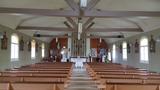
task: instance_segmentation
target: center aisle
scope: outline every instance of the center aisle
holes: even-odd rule
[[[96,85],[94,81],[92,79],[88,74],[85,67],[83,66],[82,68],[78,68],[74,67],[72,73],[72,74],[69,81],[68,82],[68,87],[64,90],[99,90]]]

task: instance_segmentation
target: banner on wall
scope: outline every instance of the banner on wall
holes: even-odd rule
[[[95,48],[91,48],[90,55],[91,53],[91,57],[97,57],[97,49]]]

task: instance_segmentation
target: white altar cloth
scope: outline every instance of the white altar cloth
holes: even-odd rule
[[[82,68],[83,67],[83,63],[86,62],[86,58],[71,58],[71,62],[74,62],[75,63],[75,67],[78,68]]]

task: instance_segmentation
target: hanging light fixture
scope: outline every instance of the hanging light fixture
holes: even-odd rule
[[[87,0],[80,0],[80,7],[83,8],[87,7]]]

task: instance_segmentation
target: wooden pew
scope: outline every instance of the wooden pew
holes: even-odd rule
[[[103,90],[137,90],[160,90],[159,88],[160,86],[160,74],[158,73],[152,72],[142,69],[135,68],[128,66],[123,66],[119,64],[100,64],[102,63],[96,64],[90,64],[90,63],[85,65],[87,68],[88,73],[89,71],[90,76],[92,76],[94,80],[96,80],[97,83],[100,84],[98,87]]]
[[[34,90],[64,90],[65,83],[66,83],[70,76],[72,72],[72,67],[73,67],[72,63],[43,63],[45,64],[42,63],[38,64],[29,65],[14,69],[10,69],[3,72],[0,72],[0,90]]]

